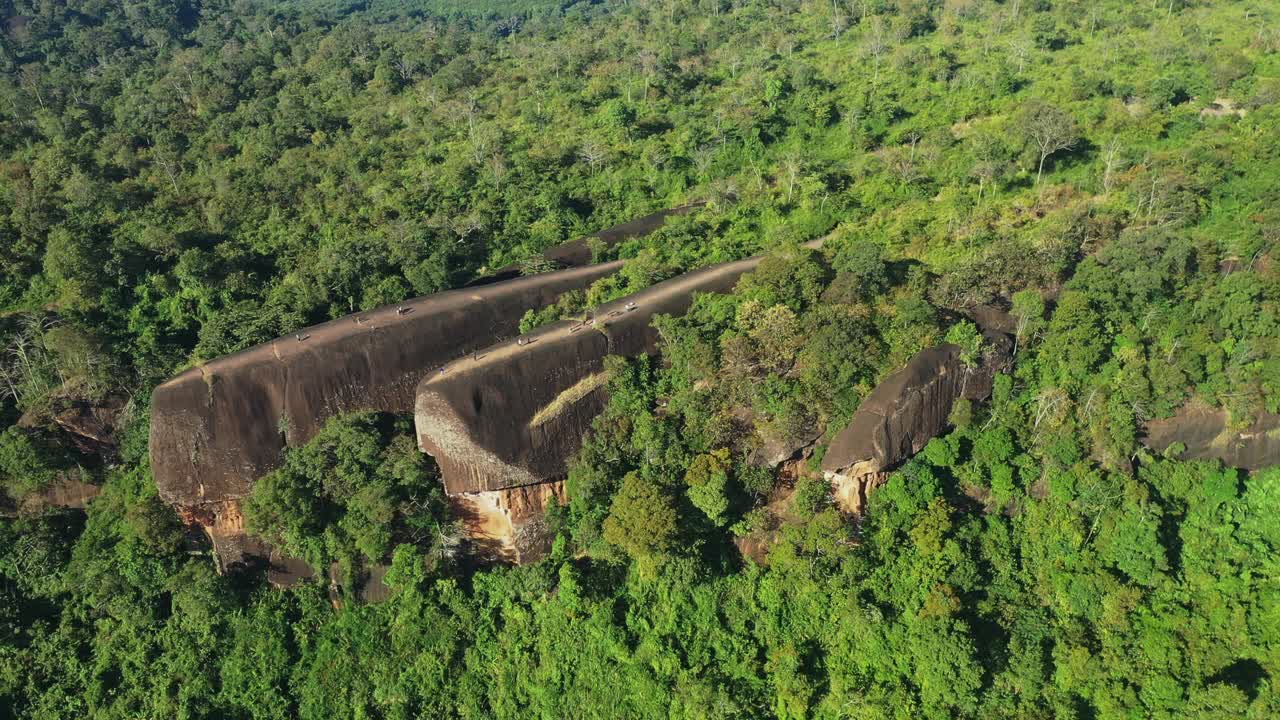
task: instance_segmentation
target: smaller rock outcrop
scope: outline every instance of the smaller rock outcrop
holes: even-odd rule
[[[274,548],[270,548],[266,555],[267,561],[267,581],[274,588],[288,588],[315,577],[315,570],[303,559],[286,555]],[[258,555],[255,558],[264,556]]]
[[[858,514],[865,506],[867,492],[885,481],[887,471],[914,455],[948,426],[948,418],[957,399],[981,400],[989,396],[995,374],[1007,368],[1011,358],[1011,342],[1000,333],[987,336],[988,346],[981,359],[974,365],[967,365],[961,357],[961,347],[949,344],[923,350],[912,357],[905,367],[888,376],[864,399],[848,425],[836,435],[823,458],[822,467],[825,477],[831,482],[837,503],[846,512]]]
[[[1163,453],[1176,443],[1181,443],[1186,448],[1177,455],[1181,459],[1216,459],[1231,467],[1247,470],[1254,470],[1280,464],[1280,414],[1264,413],[1244,428],[1232,428],[1228,411],[1197,405],[1182,407],[1173,417],[1148,422],[1145,427],[1144,444],[1154,450]]]
[[[1248,114],[1246,110],[1238,107],[1235,101],[1229,98],[1215,98],[1208,106],[1200,110],[1200,117],[1222,117],[1229,116],[1244,117]]]
[[[971,319],[983,331],[1014,335],[1018,332],[1018,321],[1011,314],[993,305],[980,304],[969,307],[964,311],[964,315]]]
[[[110,396],[98,403],[80,399],[65,399],[54,403],[53,421],[72,440],[71,444],[82,453],[97,456],[107,461],[114,460],[118,450],[118,424],[127,402],[122,396]]]
[[[797,437],[790,438],[762,437],[759,445],[752,449],[747,458],[747,463],[759,467],[775,469],[787,461],[799,456],[807,459],[822,434],[818,428],[812,428],[805,431]]]
[[[17,425],[24,428],[54,433],[63,447],[72,448],[92,464],[111,463],[117,458],[119,441],[118,432],[128,401],[123,395],[113,394],[95,400],[74,395],[56,394],[37,412],[28,412],[19,419]]]
[[[101,492],[101,487],[86,482],[74,473],[67,473],[41,490],[26,495],[20,498],[11,498],[0,489],[0,516],[36,515],[55,509],[84,510]]]

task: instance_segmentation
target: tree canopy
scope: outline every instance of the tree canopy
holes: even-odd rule
[[[1144,448],[1142,426],[1188,404],[1224,410],[1238,429],[1280,406],[1280,10],[1267,3],[996,0],[555,0],[138,0],[0,1],[0,702],[0,718],[506,718],[522,717],[808,718],[1270,718],[1280,713],[1280,469],[1244,471]],[[684,316],[655,318],[661,356],[609,359],[608,401],[569,468],[566,506],[550,509],[551,554],[529,567],[475,567],[462,555],[433,463],[415,449],[407,419],[369,413],[335,419],[244,499],[250,528],[318,568],[386,567],[387,600],[332,602],[323,579],[278,591],[253,574],[217,575],[204,544],[158,496],[148,465],[149,391],[171,374],[326,319],[462,285],[499,266],[544,272],[543,249],[691,200],[707,204],[650,235],[593,250],[598,260],[628,259],[625,270],[522,320],[525,331],[707,264],[766,254],[758,268],[727,292],[697,296]],[[956,405],[949,430],[882,479],[859,518],[842,516],[819,469],[825,446],[879,381],[923,349],[953,341],[972,362],[983,349],[975,307],[1007,311],[1016,355],[987,402]],[[37,502],[72,479],[102,490],[83,512]],[[82,420],[110,416],[109,429],[88,438]]]

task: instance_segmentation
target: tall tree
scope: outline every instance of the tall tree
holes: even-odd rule
[[[1039,185],[1046,159],[1056,153],[1073,148],[1079,140],[1075,119],[1070,113],[1056,106],[1041,100],[1033,100],[1024,105],[1019,115],[1019,125],[1027,138],[1034,146],[1038,154],[1036,185]]]

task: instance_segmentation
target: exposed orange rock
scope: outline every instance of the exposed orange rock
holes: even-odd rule
[[[247,533],[239,500],[227,500],[190,506],[180,506],[175,509],[184,524],[201,529],[210,542],[218,572],[224,574],[236,568],[250,565],[270,556],[272,551],[267,544]]]
[[[843,472],[834,472],[825,474],[832,486],[833,500],[842,511],[851,515],[861,515],[865,509],[870,492],[883,485],[889,477],[889,473],[870,469],[876,463],[868,462],[863,467],[855,466]]]
[[[449,501],[454,514],[462,520],[466,532],[476,554],[485,559],[519,564],[538,561],[550,550],[550,539],[545,529],[544,516],[547,503],[552,500],[561,504],[565,503],[564,485],[561,480],[489,491],[467,492],[449,495]]]

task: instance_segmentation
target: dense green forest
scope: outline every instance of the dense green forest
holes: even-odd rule
[[[1280,708],[1280,469],[1247,472],[1155,455],[1139,444],[1141,424],[1191,402],[1227,409],[1240,427],[1280,404],[1280,7],[1265,1],[980,0],[289,0],[0,0],[0,481],[10,509],[64,477],[102,487],[86,510],[7,511],[0,519],[0,718],[597,718],[1273,718]],[[449,288],[514,261],[535,270],[544,248],[691,199],[708,206],[604,254],[633,260],[624,270],[530,325],[712,262],[770,254],[731,294],[701,296],[684,318],[660,318],[662,359],[616,360],[608,403],[568,476],[569,503],[548,518],[557,536],[550,557],[534,566],[475,568],[462,560],[431,462],[414,448],[402,417],[341,417],[258,488],[247,509],[252,527],[299,555],[389,561],[387,601],[334,605],[319,584],[275,591],[256,576],[220,576],[155,490],[147,457],[148,394],[159,381],[184,368],[332,317]],[[1017,321],[1015,364],[986,403],[959,406],[952,430],[895,472],[856,521],[834,509],[816,460],[876,381],[930,344],[979,341],[956,312],[979,302],[1007,308]],[[775,438],[821,437],[814,457],[787,478],[751,465],[738,439],[751,432]],[[70,404],[115,408],[111,450],[74,442],[55,418]],[[734,539],[775,537],[765,563],[742,557]],[[821,252],[798,245],[828,235]]]

